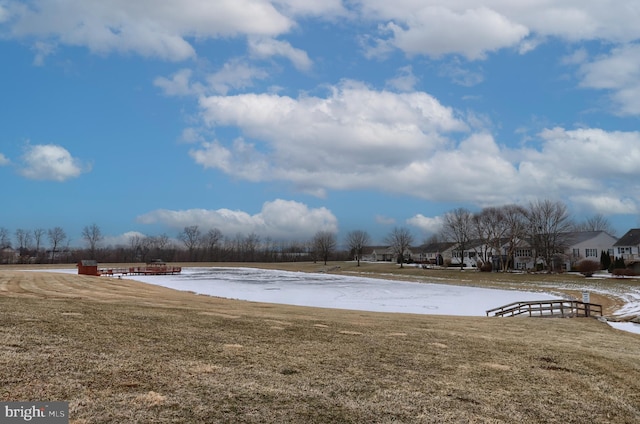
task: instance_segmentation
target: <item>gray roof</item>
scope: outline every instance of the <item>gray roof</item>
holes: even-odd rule
[[[640,228],[634,228],[636,229],[631,229],[617,241],[614,245],[615,247],[622,246],[635,246],[640,245]]]
[[[457,244],[454,242],[437,242],[435,243],[430,243],[422,246],[421,249],[424,252],[443,252],[447,250]]]

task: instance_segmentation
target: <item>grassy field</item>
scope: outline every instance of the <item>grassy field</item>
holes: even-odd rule
[[[70,402],[71,423],[263,423],[267,422],[312,423],[438,423],[589,422],[634,423],[640,421],[640,336],[614,329],[594,319],[475,318],[373,313],[296,307],[227,300],[175,291],[124,279],[90,277],[53,273],[34,273],[0,267],[0,399],[5,400],[58,400]],[[314,264],[277,264],[282,269],[331,272],[404,279],[542,290],[552,284],[566,286],[569,293],[585,281],[576,276],[510,275],[452,271],[431,271],[366,264],[359,268],[347,263]],[[620,300],[604,297],[608,310],[614,310]],[[628,281],[593,281],[593,284],[632,284]]]

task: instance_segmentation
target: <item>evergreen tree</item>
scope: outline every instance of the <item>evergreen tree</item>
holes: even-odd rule
[[[619,257],[616,257],[614,263],[613,268],[616,269],[622,269],[626,268],[626,266],[623,258]]]
[[[611,258],[610,254],[606,251],[602,250],[600,257],[601,269],[606,270],[610,269],[611,263]]]

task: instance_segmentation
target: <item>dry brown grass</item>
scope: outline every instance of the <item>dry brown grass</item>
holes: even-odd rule
[[[226,300],[184,293],[127,280],[48,273],[28,273],[1,268],[0,277],[0,400],[69,400],[72,423],[227,423],[302,422],[308,423],[473,422],[509,423],[518,422],[602,422],[631,423],[640,421],[640,336],[618,331],[594,319],[502,319],[389,314],[295,307]],[[547,284],[545,275],[538,281],[510,281],[494,274],[490,285]],[[278,267],[320,272],[322,264],[293,264]],[[478,284],[492,276],[476,273],[465,279],[467,284]],[[401,278],[421,279],[420,270],[402,271]],[[386,274],[390,268],[361,267],[360,271]],[[333,272],[354,272],[349,263]],[[443,272],[437,278],[452,282]]]

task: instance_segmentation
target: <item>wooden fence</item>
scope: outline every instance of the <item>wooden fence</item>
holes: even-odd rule
[[[602,305],[590,303],[586,303],[575,300],[561,300],[526,301],[524,302],[516,302],[485,311],[487,316],[502,317],[509,317],[525,315],[531,317],[581,317],[602,316]]]

